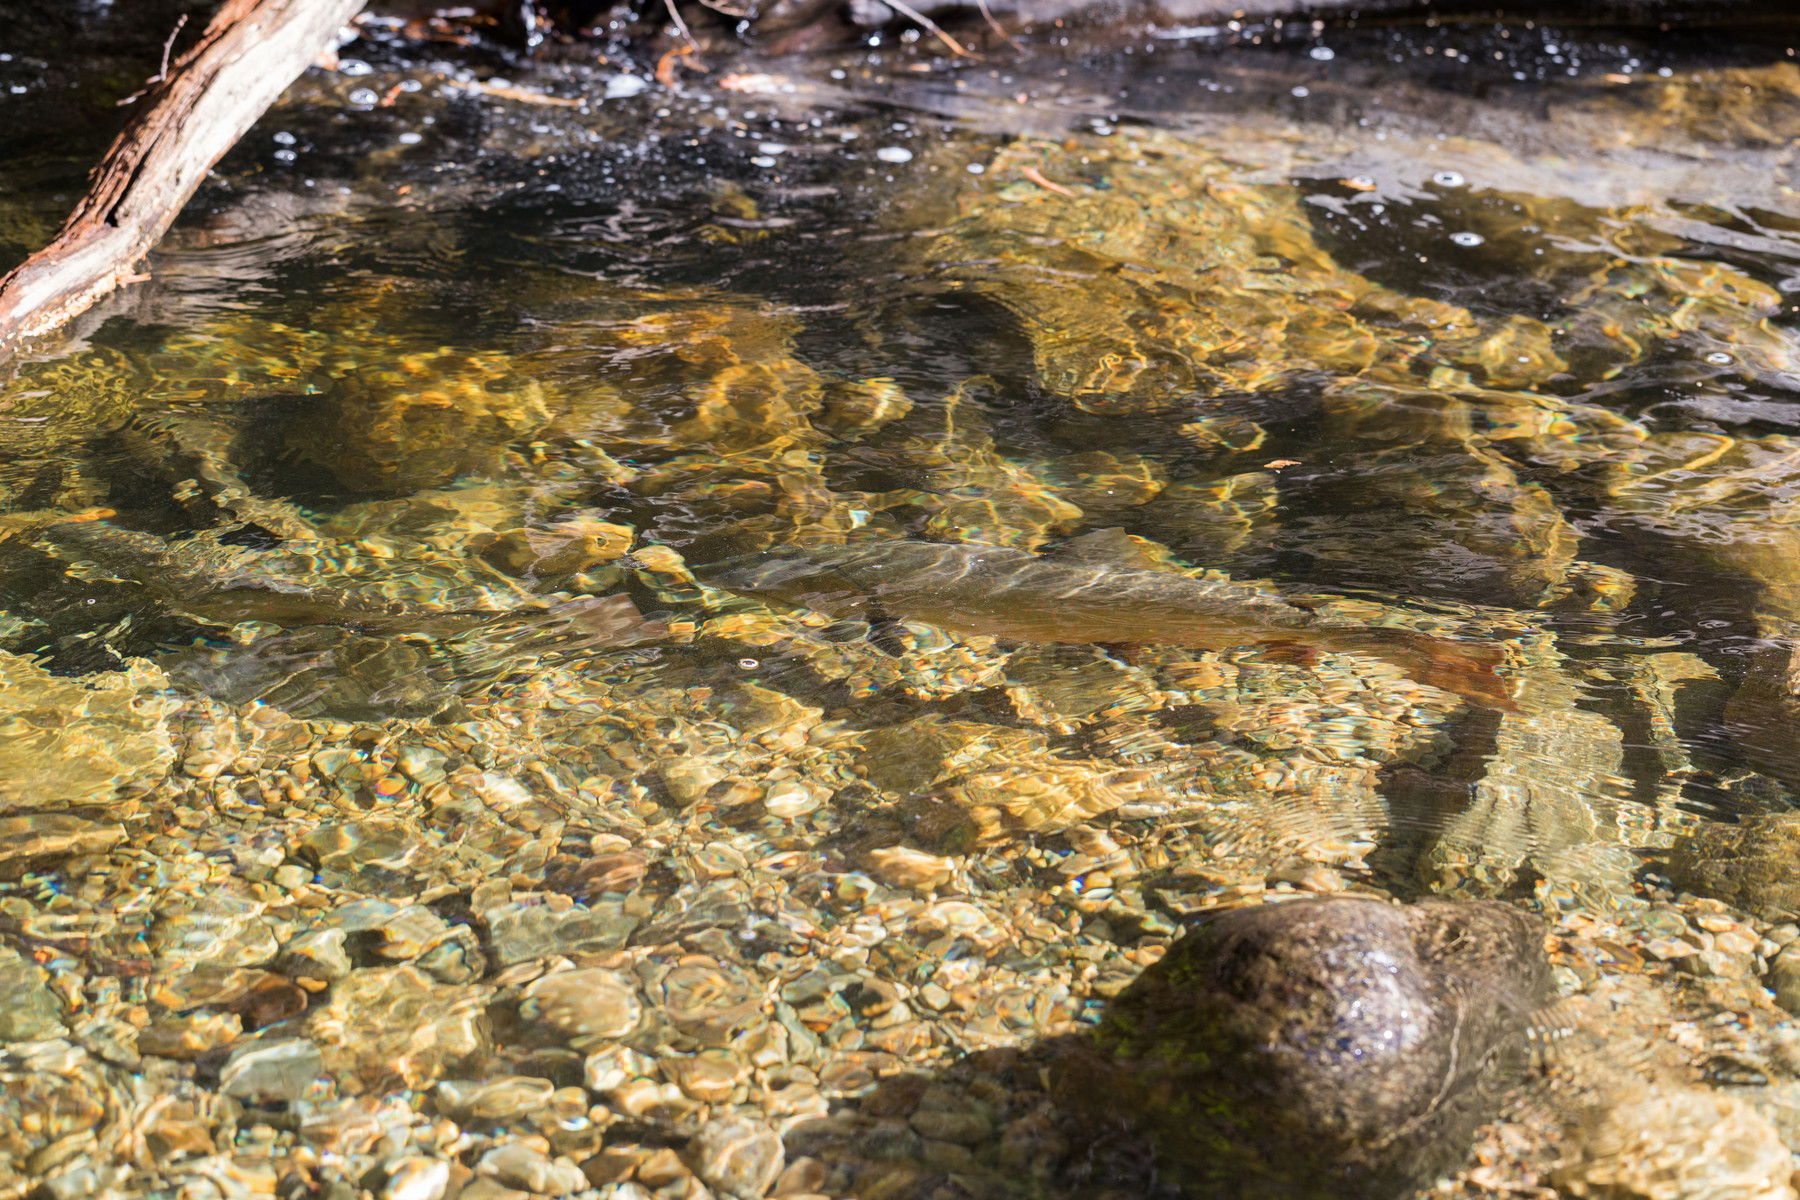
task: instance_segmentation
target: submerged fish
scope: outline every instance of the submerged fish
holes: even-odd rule
[[[1291,647],[1298,652],[1335,651],[1365,655],[1393,664],[1419,682],[1448,691],[1486,708],[1511,709],[1510,697],[1496,672],[1502,650],[1404,629],[1350,624],[1326,618],[1267,590],[1231,581],[1197,579],[1167,571],[1052,559],[1011,548],[898,541],[838,547],[787,547],[695,568],[702,580],[728,590],[773,598],[833,615],[917,620],[957,632],[986,634],[1021,642],[1164,645],[1219,649],[1255,644]]]
[[[176,541],[95,522],[48,525],[46,535],[65,558],[73,551],[111,576],[137,584],[166,609],[209,623],[228,625],[253,620],[284,626],[338,625],[376,634],[410,634],[450,639],[482,629],[528,637],[535,643],[546,636],[567,648],[627,645],[662,636],[667,630],[660,622],[644,617],[626,595],[583,597],[555,605],[510,612],[437,608],[338,588],[309,585],[256,569],[258,552],[202,540]]]

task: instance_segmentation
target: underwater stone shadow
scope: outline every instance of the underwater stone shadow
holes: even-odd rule
[[[1390,1199],[1425,1185],[1464,1162],[1477,1129],[1528,1076],[1527,1031],[1550,986],[1541,922],[1516,908],[1490,901],[1427,900],[1405,906],[1367,897],[1331,897],[1219,911],[1201,921],[1113,1001],[1093,1036],[1057,1038],[1020,1050],[978,1051],[936,1076],[912,1073],[887,1078],[825,1120],[789,1132],[788,1155],[834,1164],[861,1158],[872,1175],[853,1184],[903,1196],[971,1195],[959,1149],[989,1132],[996,1106],[1014,1110],[1001,1139],[1000,1162],[1020,1175],[993,1179],[993,1195],[1027,1191],[1024,1174],[1046,1189],[1261,1200]],[[926,1166],[907,1181],[903,1161]]]

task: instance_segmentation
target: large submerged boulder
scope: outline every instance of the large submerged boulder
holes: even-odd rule
[[[1549,974],[1539,922],[1500,902],[1432,900],[1409,905],[1340,896],[1227,911],[1201,924],[1119,997],[1105,1019],[1092,1050],[1070,1057],[1060,1082],[1066,1104],[1087,1117],[1124,1122],[1149,1135],[1161,1157],[1200,1195],[1243,1198],[1392,1197],[1426,1182],[1462,1161],[1476,1128],[1524,1068],[1523,1036],[1528,1019],[1545,997]]]

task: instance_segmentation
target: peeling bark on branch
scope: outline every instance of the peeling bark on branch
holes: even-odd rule
[[[144,280],[138,265],[172,223],[210,169],[331,42],[336,32],[362,9],[367,0],[226,0],[199,38],[137,104],[141,106],[92,173],[89,189],[54,240],[0,280],[0,358],[22,339],[55,329],[119,286]]]

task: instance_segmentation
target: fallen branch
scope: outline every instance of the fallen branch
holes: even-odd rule
[[[54,239],[0,280],[0,357],[22,340],[55,329],[116,288],[148,278],[138,269],[142,259],[163,235],[209,171],[362,8],[367,0],[226,0],[193,46],[153,82],[144,102],[91,174],[89,189]]]

